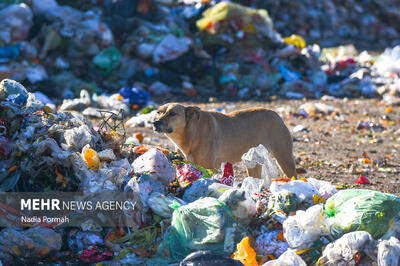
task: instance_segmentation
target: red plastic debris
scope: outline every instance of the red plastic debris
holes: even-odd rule
[[[88,249],[83,250],[79,257],[83,262],[89,263],[93,263],[100,262],[113,257],[113,253],[111,251],[107,251],[107,250],[102,252],[98,251],[94,245],[92,245],[87,248]]]
[[[177,173],[178,181],[181,186],[181,187],[185,187],[191,184],[198,179],[202,177],[203,177],[203,173],[194,166],[192,164],[184,163],[182,164],[178,164],[176,169]]]
[[[370,184],[370,181],[364,176],[360,176],[359,179],[354,183],[361,184]]]
[[[223,173],[223,174],[220,181],[221,183],[226,185],[231,186],[233,185],[233,181],[234,175],[232,164],[228,162],[224,163],[222,163],[221,166]]]

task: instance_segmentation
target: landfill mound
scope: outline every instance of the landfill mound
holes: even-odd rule
[[[281,178],[274,161],[262,145],[252,148],[242,156],[243,163],[249,167],[259,164],[263,168],[261,180],[247,176],[243,179],[236,178],[232,165],[228,162],[221,164],[221,172],[215,172],[184,160],[180,155],[153,145],[143,144],[144,138],[140,132],[128,138],[123,124],[149,123],[151,113],[137,115],[125,123],[121,113],[105,111],[96,128],[80,112],[55,110],[45,105],[16,81],[6,79],[0,82],[0,96],[2,132],[0,188],[2,192],[59,192],[105,193],[123,191],[128,195],[127,199],[133,206],[130,226],[101,226],[101,216],[96,218],[77,213],[79,225],[65,227],[62,222],[51,222],[30,220],[22,222],[19,217],[21,212],[9,205],[9,200],[2,201],[0,207],[0,223],[8,226],[0,231],[0,261],[5,264],[27,264],[40,261],[47,264],[65,263],[72,264],[100,262],[105,265],[193,265],[207,265],[220,262],[226,265],[353,265],[359,263],[363,265],[396,265],[400,251],[400,200],[398,196],[373,190],[334,186],[330,182],[311,178]],[[331,105],[305,103],[301,106],[302,114],[335,111]],[[361,177],[356,183],[369,184],[368,178]],[[383,129],[371,124],[371,131]],[[365,155],[364,164],[369,159]]]
[[[0,25],[0,79],[9,78],[23,83],[29,91],[40,93],[41,100],[58,104],[64,99],[77,98],[83,88],[91,95],[109,95],[123,88],[137,88],[148,92],[159,101],[184,99],[194,101],[206,100],[210,97],[221,97],[227,99],[272,99],[276,96],[293,99],[318,98],[326,94],[338,97],[381,97],[385,92],[382,86],[394,88],[399,80],[393,76],[388,77],[387,72],[399,73],[394,64],[376,54],[360,53],[351,44],[366,42],[372,45],[367,49],[378,50],[394,48],[385,52],[384,56],[398,58],[399,23],[399,14],[395,1],[289,1],[243,1],[239,3],[211,1],[157,1],[153,0],[131,1],[105,1],[101,4],[78,1],[71,2],[50,0],[18,3],[8,2],[0,4],[0,20],[5,22]],[[144,106],[139,102],[129,102],[136,110]],[[328,49],[341,44],[350,44],[339,48]]]

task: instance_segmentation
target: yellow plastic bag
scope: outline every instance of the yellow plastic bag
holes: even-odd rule
[[[290,44],[298,47],[302,49],[305,48],[306,44],[306,43],[302,36],[293,34],[294,35],[292,35],[283,39],[286,44]]]
[[[91,149],[89,145],[87,145],[83,148],[82,153],[82,155],[88,167],[93,170],[99,169],[100,159],[97,152],[95,150]]]
[[[250,239],[247,235],[247,237],[243,238],[239,244],[237,244],[237,250],[233,253],[232,257],[233,259],[241,261],[245,266],[257,266],[259,265],[256,259],[256,253],[250,244]]]

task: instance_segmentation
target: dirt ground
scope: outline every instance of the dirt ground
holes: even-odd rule
[[[321,102],[336,107],[339,111],[329,114],[318,114],[305,118],[299,115],[299,107],[306,101],[290,100],[277,100],[270,102],[219,102],[197,105],[205,109],[221,108],[228,112],[248,107],[261,106],[271,109],[279,113],[294,136],[294,154],[299,172],[301,177],[311,177],[329,181],[339,186],[373,189],[400,195],[400,156],[399,152],[400,144],[400,107],[393,107],[391,111],[377,99],[338,99],[333,101],[307,100],[307,102]],[[142,132],[145,138],[144,143],[156,145],[172,150],[174,149],[173,145],[164,135],[156,133],[147,128],[127,128],[127,137],[136,132]],[[382,132],[376,132],[366,129],[357,129],[358,121],[368,121],[380,123],[387,128]],[[245,168],[240,163],[235,166],[235,178],[242,180],[246,175]],[[356,184],[355,182],[361,175],[370,180],[371,184]],[[302,125],[305,129],[299,132],[293,132],[293,128],[298,125]]]

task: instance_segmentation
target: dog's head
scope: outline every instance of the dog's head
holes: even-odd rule
[[[153,127],[156,132],[171,134],[177,132],[185,127],[190,120],[195,119],[200,119],[200,110],[198,107],[190,106],[186,107],[180,104],[176,103],[169,103],[160,107],[157,111],[157,115],[156,119],[153,124]]]

